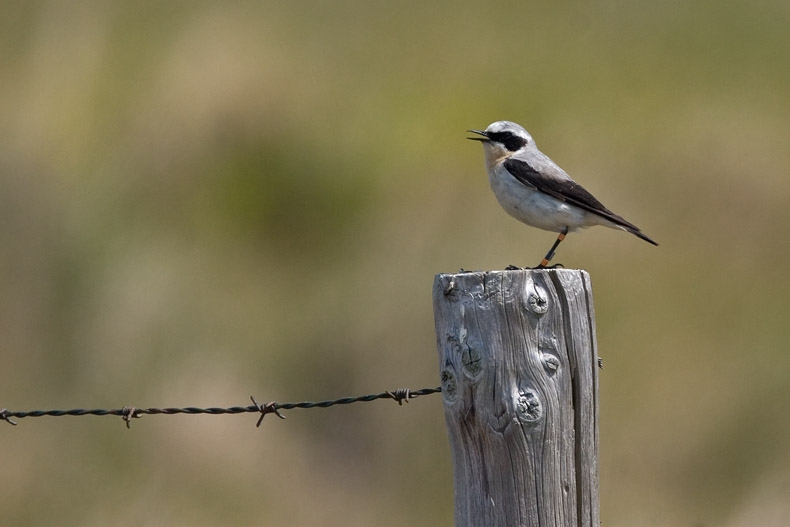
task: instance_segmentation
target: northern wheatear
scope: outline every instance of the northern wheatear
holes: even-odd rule
[[[600,225],[629,232],[654,245],[659,245],[643,233],[639,228],[612,212],[573,179],[547,156],[539,150],[530,134],[518,124],[507,121],[496,121],[483,130],[467,130],[483,137],[467,138],[483,142],[487,172],[490,185],[498,201],[508,214],[525,224],[560,234],[537,268],[545,268],[553,257],[559,244],[569,232],[585,227]]]

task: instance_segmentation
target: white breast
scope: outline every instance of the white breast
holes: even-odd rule
[[[558,233],[567,227],[572,232],[580,227],[599,224],[592,214],[542,193],[533,188],[527,186],[516,179],[499,163],[489,173],[489,181],[491,188],[500,204],[509,215],[530,226]]]

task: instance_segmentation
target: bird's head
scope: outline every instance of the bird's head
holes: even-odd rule
[[[468,130],[468,132],[480,135],[482,137],[469,137],[468,139],[482,141],[488,164],[492,164],[503,158],[509,157],[524,149],[534,147],[534,141],[530,134],[521,126],[515,123],[508,121],[498,121],[491,124],[483,131],[477,130]]]

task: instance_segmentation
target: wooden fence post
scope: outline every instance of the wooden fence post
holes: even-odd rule
[[[594,314],[589,273],[582,270],[561,269],[478,272],[436,275],[433,298],[442,390],[454,472],[455,527],[599,527],[598,469],[598,372]]]

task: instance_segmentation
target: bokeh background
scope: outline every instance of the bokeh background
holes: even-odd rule
[[[0,408],[31,409],[247,405],[250,393],[262,401],[314,400],[439,385],[430,291],[435,273],[536,264],[555,236],[525,227],[505,215],[488,189],[480,145],[466,141],[465,130],[505,118],[526,125],[544,151],[610,207],[662,243],[656,248],[622,232],[598,228],[567,238],[556,261],[591,272],[595,294],[601,373],[601,507],[604,526],[785,526],[790,518],[790,309],[790,217],[790,4],[783,2],[402,2],[2,2],[0,18]],[[15,429],[0,422],[0,520],[4,525],[337,526],[452,525],[452,475],[440,396],[429,396],[403,406],[382,402],[314,411],[294,410],[255,429],[256,416],[144,417],[127,430],[119,418],[24,418]]]

